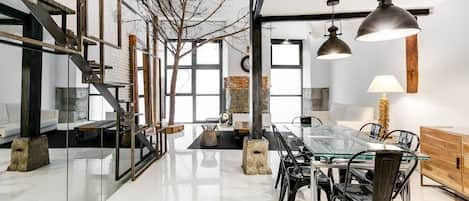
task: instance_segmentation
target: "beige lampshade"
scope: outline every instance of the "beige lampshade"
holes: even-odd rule
[[[404,90],[396,78],[392,75],[380,75],[375,77],[369,87],[368,92],[373,93],[397,93],[404,92]]]

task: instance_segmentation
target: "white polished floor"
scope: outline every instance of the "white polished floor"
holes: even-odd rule
[[[72,201],[92,201],[105,200],[121,186],[123,182],[117,182],[114,180],[115,158],[114,149],[108,149],[72,148],[67,151],[66,149],[50,149],[50,165],[41,168],[30,172],[7,172],[6,170],[9,164],[10,154],[10,149],[0,149],[0,201],[63,201],[67,200]]]
[[[273,188],[277,169],[278,159],[276,152],[271,152],[270,156],[271,160],[271,164],[274,174],[262,176],[246,176],[242,173],[241,166],[242,152],[237,150],[189,150],[187,148],[200,133],[202,129],[188,125],[183,133],[169,136],[169,152],[159,161],[155,163],[142,175],[136,181],[127,183],[111,196],[110,201],[128,201],[132,200],[145,201],[277,201],[279,192]],[[461,200],[454,196],[439,189],[427,187],[420,187],[419,177],[417,172],[411,180],[412,190],[412,201],[456,201]],[[310,200],[310,190],[306,188],[301,191],[297,196],[297,201],[301,201]]]

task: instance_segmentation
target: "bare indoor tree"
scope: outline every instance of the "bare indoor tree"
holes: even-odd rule
[[[168,124],[174,126],[175,114],[175,103],[176,87],[179,63],[181,58],[191,53],[198,48],[206,44],[214,41],[223,40],[229,37],[235,37],[239,34],[248,30],[248,12],[240,12],[230,20],[225,20],[215,19],[219,12],[229,0],[152,0],[152,11],[157,14],[160,20],[158,26],[158,39],[165,44],[169,53],[173,55],[174,60],[172,66],[172,72],[170,90],[169,119]],[[197,41],[197,45],[189,47],[185,47],[185,40]]]

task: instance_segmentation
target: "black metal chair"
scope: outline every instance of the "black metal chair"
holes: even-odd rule
[[[385,142],[395,140],[391,137],[398,135],[398,138],[396,143],[394,143],[398,146],[411,152],[417,152],[420,146],[420,139],[418,135],[410,131],[402,130],[393,130],[385,135],[382,139]]]
[[[281,163],[280,161],[279,171],[276,184],[280,178],[282,180],[279,201],[283,201],[285,197],[287,190],[288,192],[288,201],[295,201],[297,191],[301,188],[310,185],[311,179],[311,168],[309,162],[304,163],[298,161],[299,155],[294,155],[287,142],[282,135],[275,126],[272,126],[275,138],[279,146],[279,152]],[[330,179],[324,173],[320,172],[317,177],[318,185],[318,195],[320,198],[320,191],[321,189],[325,191],[327,195],[329,201],[330,200],[332,191]],[[301,158],[306,156],[300,156]]]
[[[347,164],[346,178],[344,183],[334,184],[334,190],[336,194],[333,200],[360,201],[389,201],[396,198],[405,187],[411,175],[417,167],[418,161],[415,153],[407,151],[383,150],[376,150],[374,151],[366,151],[355,154],[349,161]],[[358,184],[352,183],[352,170],[356,169],[367,170],[372,170],[375,176],[372,183],[360,183]],[[375,160],[368,162],[364,162],[363,157],[373,157]],[[401,163],[404,157],[410,163]],[[405,175],[403,179],[398,179],[402,176],[401,172],[405,172]],[[398,182],[402,182],[403,185],[398,185]]]
[[[380,135],[383,130],[384,127],[381,125],[377,123],[368,123],[364,125],[360,128],[361,133],[362,132],[366,132],[365,133],[369,134],[370,138],[373,139],[378,140],[380,139]],[[367,130],[368,129],[370,130]]]
[[[360,132],[366,133],[368,134],[370,139],[375,140],[381,140],[380,135],[383,130],[383,126],[377,123],[367,123],[360,128]],[[354,170],[352,170],[352,175],[358,182],[363,183],[370,183],[370,177],[372,176],[368,176],[373,174],[372,171]],[[346,172],[344,168],[339,170],[340,180],[342,182],[344,182]]]
[[[322,120],[320,118],[313,116],[298,116],[294,118],[293,119],[291,123],[292,124],[311,125],[309,126],[315,127],[322,126],[323,124]]]
[[[391,142],[401,148],[405,150],[413,153],[417,152],[420,146],[420,140],[417,134],[414,133],[409,131],[403,130],[395,130],[386,134],[381,140],[382,141],[386,143],[387,142]],[[352,170],[352,176],[361,183],[372,183],[372,181],[374,177],[374,172],[372,171],[368,171]],[[398,185],[403,185],[402,182],[402,178],[405,173],[401,171],[401,175],[399,180]],[[398,136],[397,141],[391,136]]]
[[[285,172],[282,167],[282,165],[286,166],[287,168],[293,166],[293,162],[290,160],[286,160],[288,155],[284,153],[284,148],[282,151],[282,146],[278,140],[276,134],[281,135],[281,133],[280,133],[275,125],[272,125],[272,130],[274,134],[274,138],[275,138],[279,149],[277,151],[280,158],[280,161],[279,168],[275,184],[275,189],[277,189],[278,185],[282,180],[283,183],[283,177]],[[310,156],[304,154],[304,150],[303,152],[301,149],[299,154],[294,155],[295,161],[298,165],[303,166],[309,166],[310,164]]]

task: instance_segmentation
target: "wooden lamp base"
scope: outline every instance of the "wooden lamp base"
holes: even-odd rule
[[[390,119],[389,121],[389,99],[385,96],[383,96],[379,101],[379,125],[380,123],[383,127],[382,133],[380,134],[381,136],[383,135],[388,131]]]

